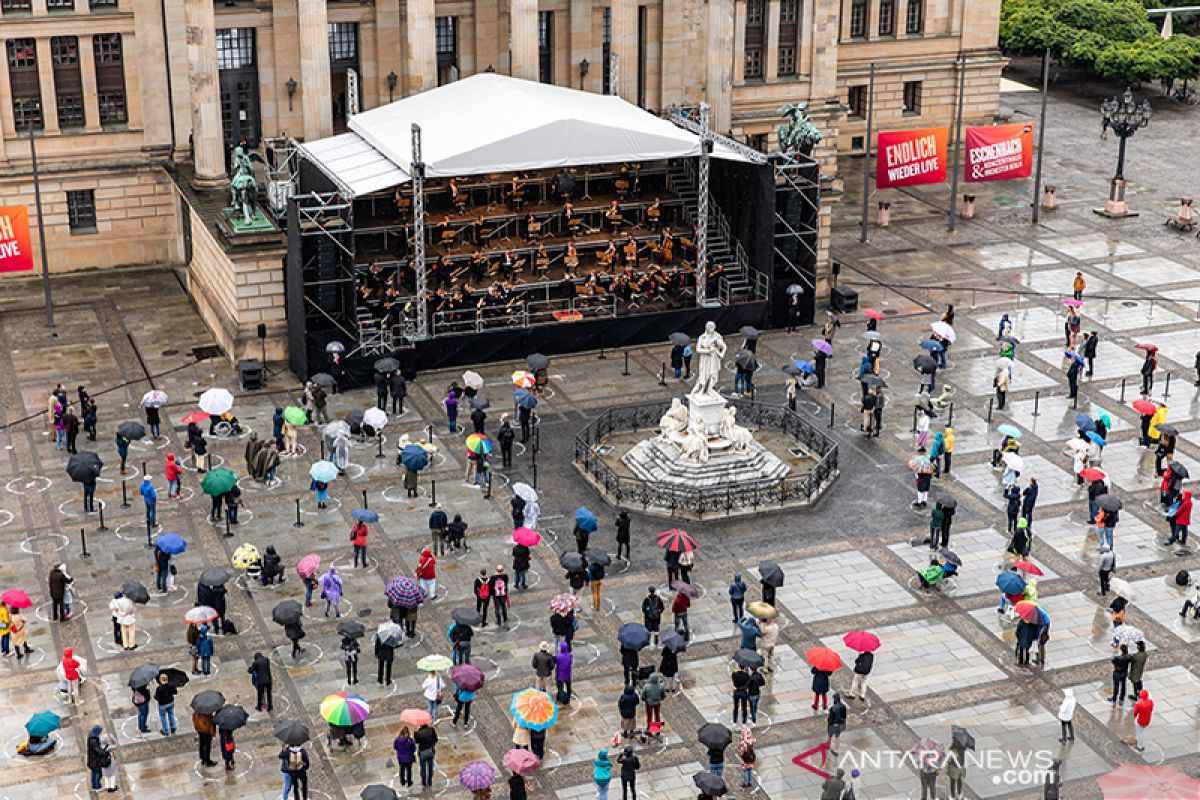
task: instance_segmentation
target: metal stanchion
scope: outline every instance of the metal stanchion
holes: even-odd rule
[[[154,545],[152,539],[152,526],[148,520],[146,523],[146,549],[153,549]]]
[[[1169,397],[1169,390],[1171,378],[1171,374],[1169,371],[1167,374],[1164,390],[1163,397],[1164,400]]]
[[[433,443],[433,424],[428,424],[426,430],[426,443]]]
[[[230,528],[231,523],[230,520],[230,510],[228,506],[226,506],[224,518],[225,526],[225,531],[224,536],[227,538],[233,538],[233,535]]]
[[[987,417],[987,422],[990,424],[992,420],[993,406],[994,401],[993,398],[989,398],[988,402]]]
[[[629,355],[628,351],[625,351],[624,356],[624,368],[622,374],[624,376],[630,376],[629,367]]]
[[[535,454],[540,451],[540,424],[534,428],[534,438],[533,451]]]
[[[1120,397],[1119,402],[1123,404],[1125,401],[1126,383],[1126,379],[1122,378],[1121,382]]]
[[[141,462],[142,473],[144,477],[147,476],[147,463],[148,462],[145,461]]]
[[[954,405],[952,401],[948,407],[948,416],[946,426],[951,428],[953,424],[953,417]]]
[[[101,500],[99,503],[99,525],[97,530],[102,532],[110,530],[104,523],[104,511],[105,503]]]
[[[537,480],[538,470],[536,463],[532,465],[532,488],[536,489],[538,484]]]
[[[835,422],[835,404],[831,402],[830,408],[829,423],[828,427],[833,429]]]
[[[606,360],[607,358],[603,345],[600,350],[600,352],[598,356],[598,360]]]
[[[293,525],[294,528],[304,527],[304,523],[301,521],[300,510],[300,500],[297,498],[295,502],[296,519]]]
[[[323,438],[319,439],[320,449],[320,460],[325,460],[325,446]]]
[[[1035,417],[1039,415],[1040,391],[1035,391],[1035,399],[1034,408],[1032,414]]]
[[[1072,397],[1073,403],[1072,408],[1077,410],[1078,406],[1078,395],[1077,393]]]
[[[368,491],[364,489],[363,491],[362,489],[363,507],[365,509],[369,509],[368,500]]]
[[[434,507],[437,505],[436,494],[436,480],[431,478],[431,500],[428,507]]]
[[[912,415],[912,420],[911,424],[910,433],[915,433],[916,431],[918,410],[915,406]]]
[[[86,533],[85,529],[81,527],[80,531],[81,539],[81,547],[80,558],[90,558],[91,556],[87,549],[86,542]]]
[[[661,386],[665,386],[667,385],[665,377],[666,369],[666,363],[662,362],[660,370],[660,379],[658,385]]]
[[[121,508],[129,508],[130,506],[127,496],[127,489],[126,482],[122,480],[121,484],[122,490],[122,501]]]
[[[486,491],[484,497],[486,499],[491,499],[492,483],[492,473],[489,467],[487,474],[486,483]]]
[[[382,434],[377,436],[378,450],[377,455],[377,459],[381,459],[385,457],[382,448]]]

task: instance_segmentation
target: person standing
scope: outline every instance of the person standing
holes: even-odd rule
[[[853,668],[853,679],[848,697],[852,699],[866,700],[867,681],[873,667],[874,653],[865,651],[859,653],[855,660]]]
[[[349,685],[354,685],[358,683],[358,662],[361,649],[356,638],[351,636],[343,636],[340,645],[340,653],[345,666],[346,683]]]
[[[155,689],[154,695],[158,708],[160,723],[160,733],[164,736],[176,734],[177,727],[174,709],[174,704],[178,689],[169,683],[167,674],[160,674]]]
[[[124,650],[129,651],[137,648],[136,639],[136,615],[133,601],[126,597],[121,596],[119,592],[110,604],[116,622],[120,629],[120,643]]]
[[[555,658],[556,699],[561,706],[569,705],[572,693],[572,679],[573,657],[567,641],[562,641],[559,646],[559,651]]]
[[[606,570],[603,564],[593,561],[588,564],[586,572],[591,589],[593,611],[599,611],[601,608],[604,578],[606,574]]]
[[[1098,562],[1099,589],[1098,594],[1102,597],[1106,596],[1109,590],[1110,579],[1112,574],[1116,569],[1115,558],[1115,554],[1111,547],[1101,545],[1099,549]]]
[[[774,651],[778,640],[780,628],[774,617],[770,617],[760,621],[759,626],[761,637],[762,654],[764,659],[764,669],[768,672],[772,672]]]
[[[355,521],[350,531],[349,536],[353,550],[353,567],[368,568],[367,551],[367,543],[369,530],[366,524],[361,521]]]
[[[814,665],[811,669],[812,678],[811,687],[814,697],[812,707],[813,711],[818,710],[818,702],[822,710],[828,707],[828,693],[830,688],[830,684],[829,680],[831,672],[818,669]]]
[[[749,673],[745,667],[738,664],[731,674],[732,694],[732,720],[734,724],[749,724],[749,707],[747,687],[749,682]]]
[[[617,545],[615,558],[629,560],[630,556],[630,518],[626,510],[621,510],[616,519],[616,543]]]
[[[1136,643],[1135,650],[1130,657],[1129,678],[1132,690],[1131,694],[1140,697],[1143,689],[1143,677],[1149,654],[1146,649],[1145,641],[1140,640]]]
[[[212,744],[216,733],[216,725],[212,714],[205,714],[194,710],[192,719],[193,727],[197,734],[198,756],[202,766],[209,767],[216,766],[216,762],[211,759]]]
[[[296,623],[290,624],[284,626],[285,637],[292,643],[291,656],[293,661],[298,660],[300,654],[307,652],[306,649],[300,646],[300,641],[307,635],[299,619]]]
[[[284,746],[278,756],[281,762],[281,770],[290,780],[285,782],[285,786],[290,784],[294,800],[308,800],[308,771],[310,764],[310,758],[308,752],[300,745]],[[287,800],[285,791],[283,800]]]
[[[1069,389],[1067,399],[1072,400],[1077,399],[1078,391],[1078,379],[1083,366],[1080,358],[1071,357],[1069,365],[1066,374]]]
[[[256,691],[256,710],[260,712],[265,711],[269,713],[273,710],[273,695],[272,691],[273,679],[269,659],[260,652],[255,652],[251,665],[247,671],[251,678],[252,684]]]
[[[1039,487],[1036,477],[1030,476],[1028,480],[1028,484],[1022,493],[1021,511],[1021,515],[1026,521],[1031,528],[1034,518],[1034,514],[1039,492]]]
[[[752,730],[748,725],[741,729],[737,753],[742,776],[741,787],[752,787],[754,776],[754,771],[756,764],[756,753],[755,749],[756,741]]]
[[[672,602],[672,610],[674,617],[674,627],[679,634],[687,641],[691,639],[688,616],[690,605],[690,600],[687,595],[682,592],[676,592],[675,596]]]
[[[955,435],[952,427],[946,426],[943,433],[942,444],[943,444],[942,461],[942,474],[949,477],[951,470],[953,450],[955,442]]]
[[[407,392],[406,380],[399,370],[391,374],[389,387],[391,396],[392,414],[402,415],[405,413],[404,402]]]
[[[86,764],[90,774],[90,784],[92,791],[100,791],[102,787],[102,771],[112,763],[112,756],[104,740],[103,728],[99,725],[94,725],[88,734],[86,748]]]
[[[83,429],[87,433],[89,441],[95,441],[97,433],[98,411],[94,398],[89,397],[81,402],[80,415],[81,413]]]
[[[622,800],[637,800],[636,779],[641,766],[640,760],[635,754],[632,746],[626,746],[618,758],[618,763],[620,767],[620,775],[622,786]]]
[[[1150,393],[1153,385],[1154,374],[1157,364],[1156,354],[1154,350],[1147,350],[1140,371],[1142,381],[1140,394],[1147,397]]]
[[[416,745],[408,726],[402,726],[397,736],[393,741],[393,746],[399,771],[399,780],[402,786],[409,787],[413,785],[412,774],[413,765],[416,760]]]
[[[424,590],[426,599],[432,602],[436,599],[436,565],[437,561],[429,547],[422,549],[415,571],[415,575],[421,588]]]
[[[438,736],[432,726],[427,723],[419,727],[413,737],[414,741],[417,746],[417,753],[420,770],[420,779],[422,787],[427,788],[432,786],[433,780]]]
[[[151,528],[157,527],[156,510],[157,494],[153,483],[148,477],[144,477],[139,490],[144,502],[146,524]]]
[[[593,780],[596,787],[596,800],[608,800],[608,789],[611,778],[612,763],[608,756],[606,748],[601,748],[593,760]]]
[[[470,708],[475,696],[475,692],[469,691],[461,687],[455,686],[455,698],[456,704],[452,720],[452,725],[457,726],[461,717],[464,726],[468,726],[470,721]]]
[[[226,771],[233,771],[235,767],[235,755],[236,747],[233,730],[218,727],[218,740]]]
[[[386,412],[388,405],[388,395],[389,395],[391,372],[387,373],[376,371],[374,375],[374,382],[376,393],[376,407],[381,410]]]
[[[627,740],[632,738],[635,732],[637,711],[641,704],[640,699],[637,694],[635,684],[627,682],[617,702],[617,706],[620,720],[620,739]]]
[[[679,579],[680,575],[679,565],[680,553],[667,547],[664,554],[664,561],[666,565],[667,575],[667,584],[669,587],[671,583]]]
[[[1022,497],[1020,488],[1014,483],[1005,488],[1003,492],[1003,497],[1006,501],[1007,531],[1010,535],[1016,532],[1020,511]]]
[[[956,740],[951,743],[945,765],[945,769],[949,785],[949,800],[963,800],[965,796],[963,792],[963,786],[967,771],[967,765],[966,748],[962,742]]]
[[[1126,700],[1126,684],[1132,659],[1128,652],[1128,647],[1122,643],[1119,648],[1119,653],[1111,659],[1112,669],[1112,682],[1113,692],[1108,700],[1114,707]]]
[[[1084,291],[1086,288],[1086,282],[1082,272],[1077,271],[1073,281],[1073,298],[1078,301],[1082,301]]]
[[[119,471],[121,475],[126,474],[127,469],[126,464],[130,442],[118,432],[115,436],[115,445],[120,461],[120,467]]]
[[[209,629],[207,624],[202,624],[197,628],[197,633],[195,646],[197,655],[199,659],[201,673],[206,676],[211,674],[211,660],[214,653],[214,645],[212,637],[209,634]]]
[[[641,606],[643,623],[651,634],[652,644],[657,646],[659,642],[659,634],[661,623],[661,618],[665,610],[664,604],[655,587],[650,586]]]
[[[432,555],[444,555],[448,522],[448,518],[441,503],[438,503],[429,518],[428,525],[431,541],[430,551]]]
[[[1171,530],[1170,536],[1164,544],[1168,546],[1178,543],[1182,546],[1186,546],[1193,503],[1192,492],[1184,491],[1174,506],[1173,514],[1168,508],[1168,520]]]
[[[728,588],[728,593],[732,607],[733,623],[737,625],[744,615],[744,602],[747,586],[740,573],[735,573],[733,579]]]
[[[642,687],[640,694],[642,701],[645,705],[647,729],[650,730],[655,723],[661,724],[662,720],[661,711],[661,705],[666,695],[666,690],[661,681],[661,677],[658,671],[650,674],[648,681]]]
[[[70,703],[75,704],[79,702],[79,691],[81,679],[81,661],[74,656],[73,647],[64,647],[61,663],[63,678],[67,683],[67,698]]]
[[[840,693],[833,692],[833,701],[829,709],[827,717],[827,740],[830,752],[835,754],[839,752],[841,734],[845,731],[848,713],[847,707],[842,701]]]
[[[508,468],[512,466],[513,446],[515,440],[515,432],[511,425],[509,417],[506,415],[502,417],[500,427],[496,435],[497,440],[500,446],[502,459],[502,468]]]
[[[1077,704],[1073,689],[1068,687],[1063,690],[1063,698],[1057,713],[1057,717],[1060,722],[1060,743],[1065,743],[1069,741],[1074,741],[1073,718]]]
[[[498,563],[494,574],[488,579],[489,589],[496,625],[506,630],[508,626],[508,615],[510,600],[509,587],[510,589],[509,579],[502,565]]]
[[[1086,377],[1092,377],[1094,372],[1094,362],[1097,354],[1098,344],[1098,335],[1096,331],[1090,331],[1085,334],[1085,338],[1082,348],[1082,355],[1087,364]]]
[[[535,688],[541,691],[549,693],[552,676],[555,670],[555,658],[550,652],[550,644],[544,640],[539,645],[531,660],[531,667],[535,673]]]
[[[1005,408],[1005,400],[1010,387],[1010,383],[1011,377],[1008,366],[1004,364],[1000,364],[996,368],[993,381],[993,385],[995,389],[996,401],[996,410],[1002,410]]]
[[[1139,698],[1133,708],[1135,726],[1136,748],[1140,753],[1145,750],[1145,741],[1146,731],[1151,721],[1154,705],[1148,690],[1142,689],[1139,694]]]
[[[422,683],[422,692],[429,713],[433,720],[437,720],[444,689],[446,684],[436,672],[430,671]]]
[[[66,449],[69,454],[73,454],[78,453],[76,443],[80,428],[80,421],[74,411],[73,407],[67,406],[63,418],[66,440]]]
[[[321,596],[326,602],[324,616],[328,617],[331,606],[337,617],[341,617],[340,606],[342,595],[342,581],[336,570],[336,566],[331,564],[329,569],[321,579]]]
[[[457,387],[451,386],[443,402],[445,407],[448,427],[450,433],[453,434],[457,432],[458,428],[457,424],[458,408],[458,395],[455,390]]]
[[[473,590],[473,596],[475,600],[475,610],[480,616],[482,621],[480,626],[487,627],[488,609],[491,597],[491,593],[488,576],[485,569],[480,569],[478,576],[474,579]]]

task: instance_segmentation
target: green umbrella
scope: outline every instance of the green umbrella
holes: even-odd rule
[[[285,420],[295,426],[304,426],[307,422],[307,413],[302,409],[295,406],[287,406],[284,411],[284,416]]]
[[[205,476],[201,484],[202,490],[207,494],[215,497],[226,493],[236,485],[237,478],[234,472],[225,468],[218,468],[209,471]]]
[[[1101,408],[1097,407],[1096,410],[1098,417],[1105,427],[1111,429],[1112,427],[1112,420],[1109,414]]]
[[[30,736],[43,737],[56,730],[60,727],[60,717],[51,711],[43,711],[35,714],[29,719],[25,726]]]

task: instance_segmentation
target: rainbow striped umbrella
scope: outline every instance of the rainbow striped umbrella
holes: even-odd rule
[[[490,454],[493,450],[493,445],[490,439],[484,434],[471,434],[466,439],[466,446],[469,451],[476,454]]]
[[[514,693],[509,710],[514,716],[520,726],[533,730],[543,730],[555,724],[557,717],[557,707],[553,698],[547,693],[533,688],[530,688]]]
[[[366,700],[360,696],[343,692],[339,692],[326,697],[321,703],[319,709],[320,716],[330,724],[344,727],[348,727],[362,722],[369,716],[370,708]]]

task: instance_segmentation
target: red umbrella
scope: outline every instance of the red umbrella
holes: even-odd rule
[[[184,424],[197,423],[197,424],[208,420],[211,415],[203,411],[192,411],[181,419]]]
[[[523,526],[514,529],[512,536],[514,543],[529,547],[533,547],[540,543],[541,537],[536,531]]]
[[[1139,399],[1132,402],[1131,405],[1139,414],[1148,415],[1154,415],[1157,411],[1157,405],[1151,401]]]
[[[4,592],[0,597],[0,601],[9,607],[21,609],[30,607],[31,603],[30,599],[24,591],[17,589],[11,589]]]
[[[1136,345],[1135,344],[1135,348],[1147,351],[1154,353],[1158,351],[1158,346],[1148,343],[1140,343]]]
[[[411,708],[402,710],[400,717],[401,721],[407,725],[418,727],[432,723],[432,717],[427,710]]]
[[[1200,795],[1200,782],[1171,767],[1151,765],[1124,764],[1096,779],[1103,792],[1104,800],[1180,800],[1184,798],[1194,798]]]
[[[1097,468],[1089,467],[1080,471],[1079,476],[1086,480],[1090,481],[1103,479],[1107,477],[1105,472]]]
[[[834,651],[826,647],[820,646],[809,649],[806,654],[806,659],[809,664],[819,670],[827,672],[833,672],[842,666],[842,661],[839,655]]]
[[[1043,613],[1037,603],[1030,601],[1021,601],[1016,604],[1015,609],[1018,616],[1027,623],[1034,624],[1040,622]]]
[[[1034,564],[1030,562],[1021,560],[1014,562],[1013,566],[1015,566],[1019,571],[1036,576],[1043,576],[1044,574],[1042,570]]]
[[[879,321],[882,319],[882,314],[878,311],[871,309],[864,309],[863,313],[870,318]]]
[[[858,652],[872,652],[876,650],[880,647],[881,643],[878,637],[874,634],[866,631],[858,630],[854,630],[846,634],[843,638],[843,643],[848,647]]]
[[[686,532],[679,529],[670,529],[659,532],[656,536],[658,546],[663,547],[670,551],[677,552],[688,552],[696,549],[698,545],[695,539]]]

